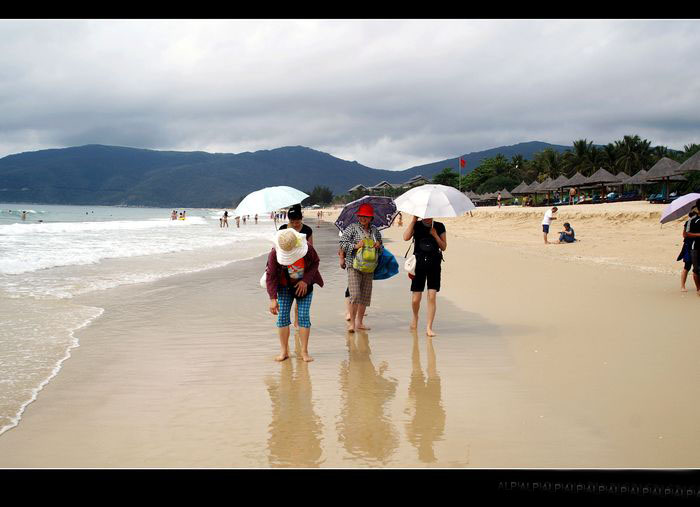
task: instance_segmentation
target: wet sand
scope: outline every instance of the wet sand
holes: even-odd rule
[[[693,406],[700,389],[697,340],[692,321],[700,303],[694,294],[681,295],[666,274],[573,262],[449,235],[434,340],[424,336],[425,307],[416,333],[409,332],[410,304],[409,282],[404,272],[389,280],[376,282],[368,319],[371,332],[345,333],[343,295],[347,279],[337,265],[337,232],[333,226],[312,221],[326,286],[314,290],[310,352],[316,361],[308,364],[295,357],[280,364],[273,360],[279,349],[274,319],[267,311],[267,295],[257,284],[265,264],[264,257],[212,270],[104,291],[81,301],[106,310],[92,325],[77,333],[80,343],[59,374],[27,409],[19,426],[0,436],[0,466],[5,467],[525,467],[698,467],[700,446],[696,428],[700,410]],[[401,260],[408,244],[398,240],[401,230],[394,228],[385,234],[388,248]]]

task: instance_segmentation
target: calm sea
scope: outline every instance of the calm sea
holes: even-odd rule
[[[213,209],[186,209],[187,220],[170,220],[171,209],[0,203],[0,372],[0,434],[17,425],[26,406],[34,400],[39,392],[59,371],[63,362],[70,356],[70,350],[79,345],[73,333],[102,315],[102,308],[77,304],[72,301],[74,296],[105,290],[125,284],[143,283],[165,277],[219,267],[236,261],[261,255],[269,249],[274,227],[270,219],[260,219],[258,226],[250,222],[237,228],[234,220],[230,219],[229,228],[221,228],[219,220],[225,210]]]

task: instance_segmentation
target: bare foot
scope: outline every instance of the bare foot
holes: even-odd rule
[[[362,330],[370,330],[371,328],[367,326],[362,323],[360,323],[357,327],[357,329]]]
[[[687,292],[687,288],[686,287],[682,287],[681,290],[681,292]]]
[[[349,313],[348,312],[345,316],[345,320],[348,321],[352,320],[351,319],[351,317]]]
[[[410,327],[411,331],[412,330],[418,329],[417,328],[418,319],[414,317],[411,322]]]
[[[432,330],[433,329],[428,328],[426,332],[426,335],[430,337],[433,337],[438,335]]]
[[[303,353],[302,351],[302,357],[303,361],[307,362],[311,362],[315,360],[307,353]]]
[[[351,333],[354,333],[355,331],[354,326],[352,324],[348,324],[347,330]]]
[[[276,357],[275,356],[275,361],[280,362],[281,362],[289,358],[289,356],[287,353],[283,353]]]

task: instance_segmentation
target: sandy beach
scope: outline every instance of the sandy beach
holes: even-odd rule
[[[367,320],[372,330],[352,335],[345,331],[343,297],[347,278],[337,265],[337,231],[332,224],[335,214],[327,210],[319,228],[313,211],[305,222],[313,226],[325,287],[315,290],[311,312],[312,326],[310,350],[316,361],[307,364],[295,357],[276,364],[277,340],[274,318],[267,312],[267,295],[258,285],[265,258],[240,261],[225,267],[92,293],[77,302],[105,309],[101,317],[75,334],[81,343],[54,379],[27,408],[19,425],[0,436],[0,467],[446,467],[507,468],[566,467],[681,468],[700,466],[700,440],[696,438],[699,410],[693,402],[700,393],[695,317],[700,303],[690,278],[688,294],[679,291],[681,222],[658,226],[660,207],[641,202],[561,208],[552,232],[569,220],[581,241],[571,245],[543,245],[540,223],[545,208],[479,208],[470,216],[444,220],[449,235],[435,327],[437,338],[425,337],[425,307],[416,333],[409,332],[410,304],[409,280],[403,270],[391,280],[376,282]],[[401,240],[402,227],[383,231],[386,244],[402,265],[408,243]]]

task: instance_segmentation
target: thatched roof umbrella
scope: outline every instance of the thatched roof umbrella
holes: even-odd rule
[[[623,183],[631,177],[626,173],[622,171],[621,171],[616,174],[615,175],[618,181],[613,185],[611,186],[618,187],[619,187],[621,194],[625,183]]]
[[[569,180],[566,176],[562,174],[553,181],[552,184],[553,187],[558,190],[564,187],[565,187]]]
[[[568,188],[574,187],[575,188],[588,184],[588,178],[583,175],[579,172],[576,172],[574,176],[571,177],[563,187]]]
[[[503,199],[512,199],[513,197],[513,196],[506,188],[502,188],[504,189],[500,190],[502,200]]]
[[[516,195],[521,195],[526,193],[525,191],[529,185],[524,182],[526,181],[522,181],[518,186],[511,190],[511,194]]]
[[[535,180],[523,191],[528,195],[534,195],[534,200],[536,204],[537,201],[537,191],[541,183],[536,180]]]
[[[646,192],[644,191],[642,186],[646,185],[650,185],[653,183],[646,180],[647,170],[642,169],[622,183],[625,185],[640,185],[640,191],[642,194],[643,198],[646,198]]]
[[[670,179],[677,181],[681,176],[677,174],[677,170],[681,165],[681,164],[667,157],[663,157],[646,173],[646,180],[650,182],[663,181],[663,195],[665,198],[668,194],[668,183]]]
[[[676,170],[680,167],[681,164],[667,157],[662,157],[647,173],[645,178],[649,181],[659,181],[668,178],[677,174]]]
[[[549,183],[544,182],[540,188],[543,190],[547,190],[548,197],[549,199],[549,191],[559,191],[568,180],[565,175],[561,175],[553,180],[549,181]]]
[[[549,192],[550,191],[549,186],[552,182],[553,181],[550,177],[546,177],[548,178],[541,183],[540,183],[535,190],[536,193],[541,194],[545,194]]]
[[[579,172],[576,172],[566,183],[562,185],[562,188],[574,188],[578,191],[579,187],[583,186],[588,182],[588,178]]]
[[[592,188],[596,188],[600,187],[603,188],[607,185],[611,184],[620,183],[616,176],[612,174],[603,168],[601,168],[587,179],[586,187]]]
[[[694,155],[687,160],[676,169],[675,174],[677,175],[681,175],[687,172],[692,171],[700,171],[700,151]]]
[[[601,168],[587,179],[586,185],[603,185],[613,183],[615,183],[619,181],[616,176],[612,174],[603,168]]]
[[[647,171],[643,169],[627,179],[624,183],[626,185],[646,185],[653,183],[646,180]]]

